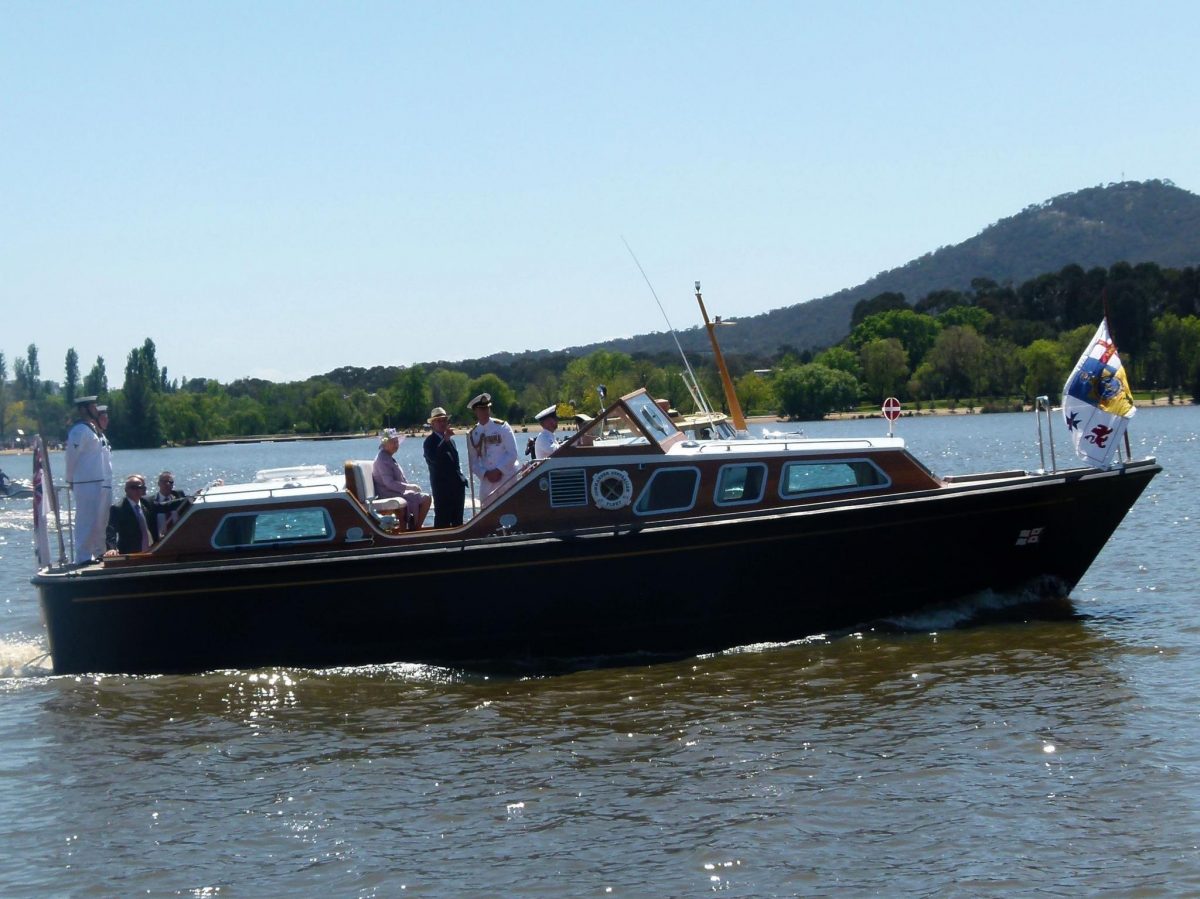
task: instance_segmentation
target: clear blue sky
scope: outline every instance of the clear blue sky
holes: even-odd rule
[[[691,283],[700,278],[711,313],[732,316],[762,312],[846,288],[1060,193],[1121,180],[1163,178],[1200,193],[1200,5],[1193,2],[846,3],[758,2],[333,3],[9,2],[0,3],[0,347],[10,362],[35,341],[44,378],[62,379],[64,353],[73,345],[85,370],[104,355],[113,387],[121,382],[127,352],[150,336],[172,377],[297,379],[345,365],[400,364],[578,344],[661,329],[665,323],[620,238],[633,246],[677,328],[698,323]]]

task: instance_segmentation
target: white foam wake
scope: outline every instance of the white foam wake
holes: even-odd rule
[[[51,661],[46,647],[39,640],[11,637],[0,640],[0,678],[45,676],[51,673]]]

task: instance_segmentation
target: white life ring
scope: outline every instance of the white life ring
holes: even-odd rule
[[[632,497],[633,487],[630,477],[624,470],[610,468],[594,473],[591,483],[591,495],[597,507],[606,510],[616,510],[629,505]]]

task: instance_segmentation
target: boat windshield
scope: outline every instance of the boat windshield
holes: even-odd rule
[[[578,446],[660,445],[680,432],[666,414],[644,390],[631,395],[627,395],[585,426],[576,439]]]

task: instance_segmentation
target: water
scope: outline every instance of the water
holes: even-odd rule
[[[1200,628],[1197,623],[1196,503],[1191,488],[1200,476],[1200,408],[1141,409],[1133,425],[1135,453],[1154,452],[1166,466],[1064,607],[1015,611],[999,596],[913,616],[893,627],[661,664],[520,680],[403,664],[356,670],[223,672],[191,677],[47,677],[36,661],[45,648],[33,588],[27,503],[0,505],[0,799],[0,896],[696,896],[1088,894],[1175,895],[1200,893]],[[1038,466],[1032,417],[1003,415],[904,420],[897,429],[938,473]],[[116,452],[116,472],[172,470],[188,490],[214,477],[241,478],[258,468],[373,457],[374,441]],[[808,435],[882,432],[878,421],[805,425]],[[917,577],[938,559],[933,546],[928,557],[880,567],[880,577]],[[800,589],[804,578],[765,571],[748,589]],[[409,473],[424,478],[418,440],[409,440],[398,454]],[[831,564],[878,564],[881,547],[863,547],[861,557]],[[506,589],[572,589],[531,577]]]

